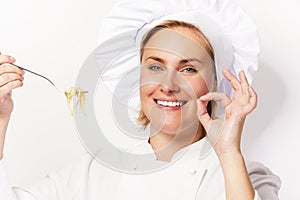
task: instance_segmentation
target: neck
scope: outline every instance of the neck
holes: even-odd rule
[[[157,159],[163,161],[170,162],[175,153],[181,149],[193,143],[198,141],[204,137],[205,136],[205,132],[203,130],[202,126],[197,123],[197,124],[183,130],[180,130],[175,133],[166,133],[158,131],[156,131],[151,125],[150,128],[151,135],[150,137],[148,142],[149,142],[156,155]]]

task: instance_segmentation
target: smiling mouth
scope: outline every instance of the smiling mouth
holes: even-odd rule
[[[161,106],[168,107],[181,107],[187,103],[189,101],[178,101],[174,100],[176,101],[172,101],[162,100],[154,99],[155,103]]]

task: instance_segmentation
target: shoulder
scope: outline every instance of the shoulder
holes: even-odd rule
[[[279,199],[278,197],[278,193],[281,186],[281,182],[280,178],[276,175],[267,167],[261,163],[257,162],[247,162],[247,168],[250,179],[254,188],[258,193],[262,200],[263,199],[270,199],[274,200]]]

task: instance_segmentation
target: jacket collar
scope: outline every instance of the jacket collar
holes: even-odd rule
[[[200,140],[185,147],[180,150],[172,157],[172,161],[176,160],[180,158],[186,160],[196,160],[194,159],[200,160],[204,160],[210,156],[211,154],[215,154],[213,150],[213,148],[207,138],[208,137],[205,137]],[[146,154],[151,155],[152,159],[156,159],[155,153],[152,148],[152,146],[148,143],[148,139],[142,141],[137,143],[129,148],[127,148],[127,152],[138,154]]]

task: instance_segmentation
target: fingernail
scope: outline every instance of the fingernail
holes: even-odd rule
[[[16,59],[10,56],[10,60],[14,62],[15,60],[16,62]]]

